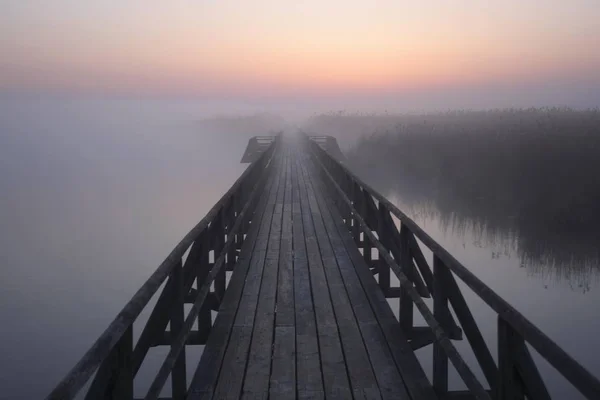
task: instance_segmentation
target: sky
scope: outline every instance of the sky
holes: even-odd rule
[[[114,0],[92,1],[62,0],[0,0],[0,91],[46,91],[157,95],[253,98],[341,98],[388,99],[397,96],[437,99],[441,104],[466,91],[475,104],[483,97],[497,99],[532,94],[594,105],[600,85],[600,8],[597,0],[544,1],[532,0],[479,1],[473,0],[372,0],[368,1],[306,0],[299,2],[268,0]]]

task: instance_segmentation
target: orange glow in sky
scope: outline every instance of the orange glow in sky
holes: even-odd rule
[[[204,93],[223,91],[260,94],[261,90],[278,92],[333,93],[347,91],[377,91],[427,88],[494,82],[565,79],[600,82],[600,8],[595,0],[575,0],[558,4],[545,3],[542,9],[536,0],[510,0],[494,3],[471,0],[406,2],[400,1],[304,1],[299,4],[267,0],[243,1],[201,1],[111,0],[96,4],[71,0],[55,0],[38,4],[10,0],[0,5],[0,88],[48,88],[104,90],[182,91]]]

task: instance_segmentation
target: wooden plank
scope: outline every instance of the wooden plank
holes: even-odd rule
[[[340,340],[336,317],[334,313],[322,261],[320,254],[309,204],[306,183],[303,176],[299,174],[299,185],[300,203],[311,286],[314,306],[319,348],[319,353],[323,378],[323,385],[326,398],[347,399],[352,397],[350,384]]]
[[[301,208],[299,176],[300,174],[299,159],[295,158],[296,171],[292,176],[293,189],[292,194],[293,245],[294,253],[293,259],[294,273],[294,297],[296,328],[296,365],[297,393],[299,399],[324,399],[324,392],[317,337],[315,312],[312,299],[313,295],[311,290],[309,270]]]
[[[360,329],[361,333],[382,397],[393,399],[408,399],[409,397],[400,374],[396,366],[391,352],[361,284],[354,270],[354,266],[334,223],[333,218],[326,204],[322,194],[316,190],[317,203],[332,247],[336,258],[342,280],[344,284]],[[360,267],[368,268],[364,261]]]
[[[339,272],[336,258],[323,223],[322,216],[317,203],[315,191],[312,185],[308,184],[307,187],[309,203],[322,260],[339,329],[343,349],[353,394],[355,398],[377,399],[382,397],[378,385],[358,324],[353,312],[349,298]],[[307,174],[303,166],[303,175]]]
[[[437,398],[432,387],[401,329],[398,322],[377,283],[372,277],[370,272],[362,262],[362,257],[352,238],[348,233],[346,228],[338,218],[334,218],[337,229],[353,262],[355,270],[374,310],[392,354],[410,395],[414,399],[425,399],[432,400]],[[330,198],[327,203],[332,214],[336,214]]]
[[[242,296],[237,312],[233,328],[245,328],[234,331],[240,335],[233,340],[233,334],[228,344],[215,391],[214,397],[221,399],[238,399],[241,395],[253,330],[258,302],[269,239],[271,230],[276,222],[276,212],[271,217],[271,226],[265,231],[264,240],[257,244],[253,254],[250,269],[246,278]],[[281,174],[279,186],[285,182],[285,175]],[[278,193],[276,206],[281,198]]]
[[[264,398],[268,397],[275,314],[275,306],[280,246],[284,196],[284,190],[280,189],[276,201],[273,215],[261,285],[249,356],[243,386],[243,398],[248,399]]]
[[[277,301],[276,326],[295,326],[293,281],[294,279],[292,254],[293,250],[292,243],[292,186],[291,182],[292,168],[292,162],[289,150],[286,159],[286,170],[285,191],[283,207],[283,214],[279,262],[279,271],[277,291]]]
[[[295,326],[275,326],[275,339],[273,349],[273,360],[271,377],[270,382],[269,396],[278,399],[296,399],[295,368]]]
[[[294,169],[291,152],[288,147],[286,154],[286,174],[283,209],[279,262],[279,269],[277,285],[275,324],[275,340],[273,348],[273,357],[270,384],[270,396],[275,396],[282,399],[295,398],[296,391],[295,382],[295,370],[296,364],[295,347],[294,279],[292,253],[292,184],[291,177]]]
[[[473,400],[476,398],[475,397],[470,391],[466,390],[462,390],[458,391],[450,391],[442,398],[440,399],[445,400]],[[489,389],[488,393],[492,398],[495,392]]]
[[[205,347],[198,367],[191,382],[188,397],[190,399],[211,398],[218,378],[226,347],[242,293],[245,281],[255,250],[259,250],[267,240],[267,233],[270,228],[276,196],[279,188],[279,181],[280,169],[277,167],[261,201],[253,219],[253,223],[243,244],[236,269],[232,275],[229,288],[226,292],[214,325],[213,330]]]

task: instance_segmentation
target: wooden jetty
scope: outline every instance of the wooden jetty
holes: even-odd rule
[[[268,399],[550,399],[550,395],[528,349],[533,348],[586,398],[600,400],[600,382],[523,316],[477,278],[396,207],[353,174],[342,163],[323,148],[323,139],[279,136],[252,140],[244,159],[253,162],[208,214],[186,235],[76,365],[49,395],[47,399],[71,399],[83,394],[86,399]],[[497,314],[498,347],[492,352],[482,335],[457,282],[462,281],[463,290],[471,290]],[[134,393],[133,382],[151,347],[164,346],[170,349],[146,393]],[[194,366],[193,379],[187,380],[186,347],[204,345],[200,362]],[[415,354],[415,350],[432,345],[433,373],[429,380]],[[452,341],[467,339],[478,363],[468,366]],[[454,392],[448,389],[448,368],[451,363],[468,389]],[[136,321],[153,296],[157,299],[147,319]],[[416,308],[427,324],[416,327],[413,316]],[[395,314],[388,299],[399,298],[399,309]],[[433,310],[422,299],[432,298]]]

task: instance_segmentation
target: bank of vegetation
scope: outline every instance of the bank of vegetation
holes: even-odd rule
[[[485,111],[466,111],[419,115],[359,115],[333,114],[316,117],[312,123],[324,133],[360,137],[346,154],[349,166],[379,189],[399,193],[404,200],[416,203],[424,201],[433,202],[441,212],[460,218],[482,221],[492,230],[512,230],[518,232],[520,248],[530,257],[559,251],[565,257],[587,255],[597,256],[600,240],[600,110],[579,111],[562,108],[546,109],[516,109]]]

